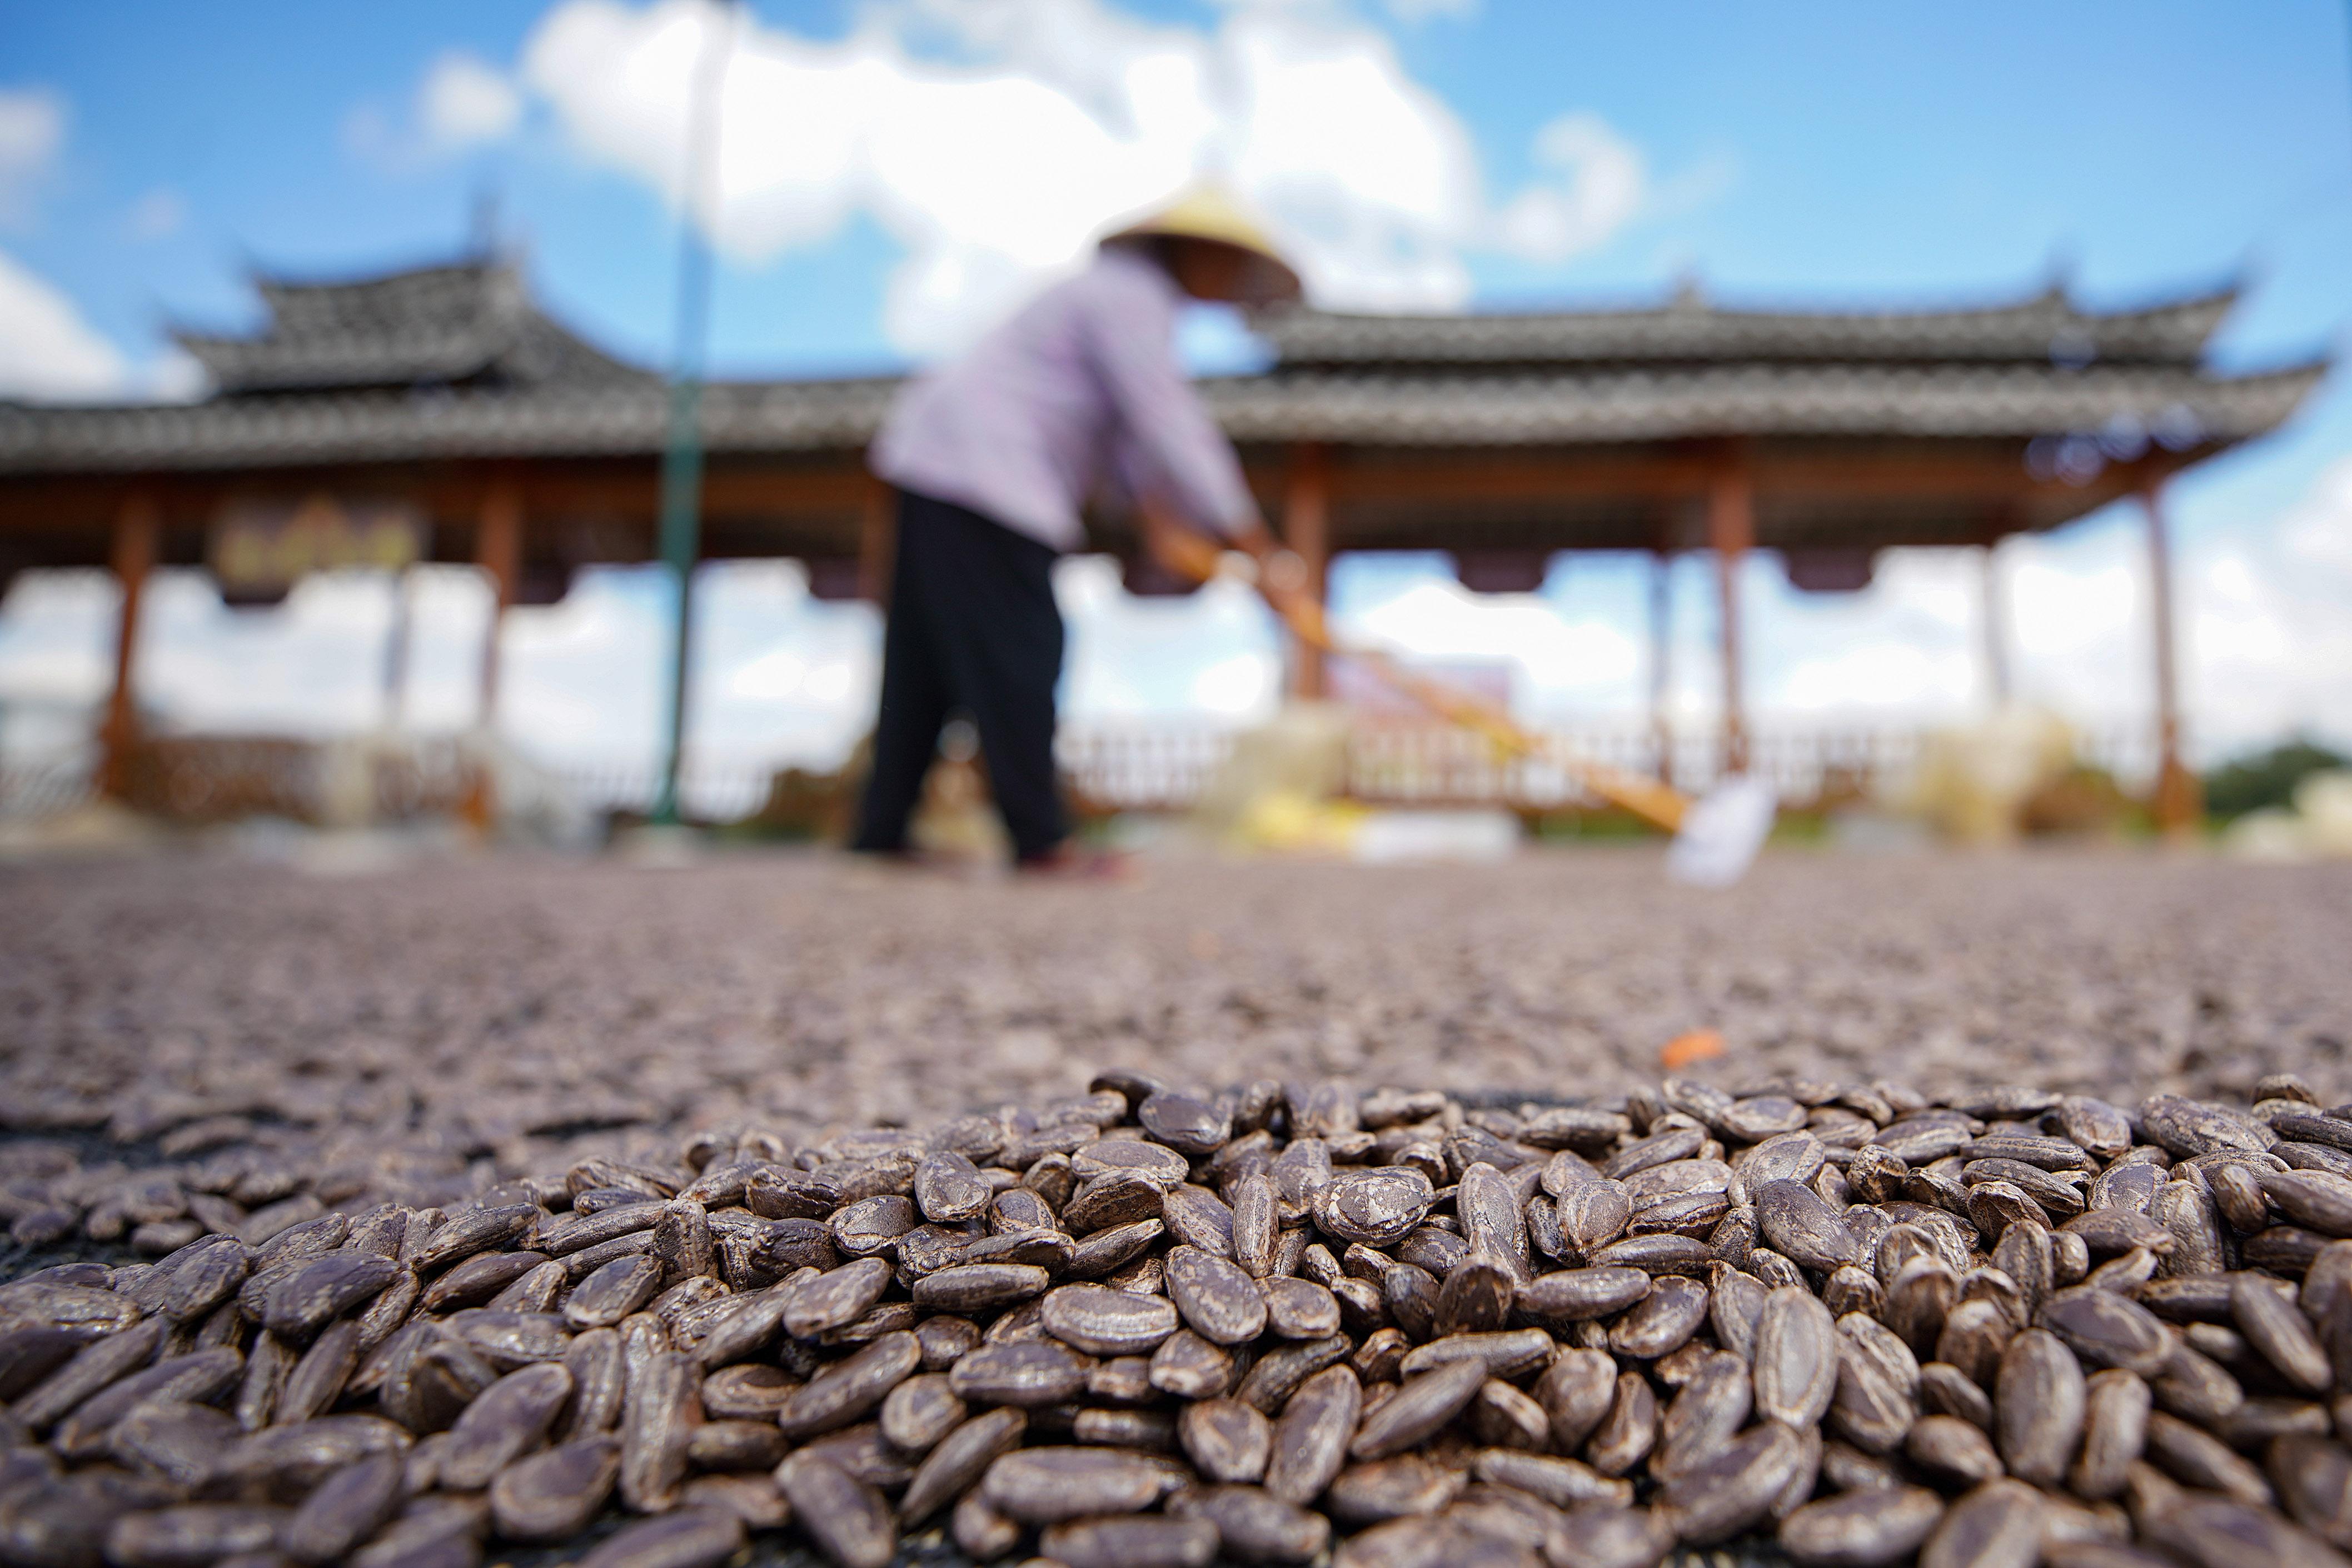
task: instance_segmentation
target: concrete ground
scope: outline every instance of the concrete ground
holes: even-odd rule
[[[785,1130],[910,1118],[1077,1090],[1098,1064],[1128,1064],[1204,1085],[1270,1075],[1583,1095],[1657,1075],[1662,1044],[1696,1028],[1720,1030],[1727,1051],[1697,1071],[1729,1084],[1780,1073],[1916,1082],[2021,1081],[2132,1099],[2159,1088],[2241,1098],[2263,1071],[2302,1071],[2329,1101],[2352,1096],[2352,865],[2275,868],[2137,851],[1865,856],[1776,851],[1728,894],[1667,886],[1654,850],[1534,850],[1504,865],[1377,869],[1308,862],[1156,862],[1139,884],[1042,886],[877,870],[814,852],[744,853],[672,870],[515,855],[422,862],[341,876],[193,855],[0,867],[0,1126],[187,1148],[248,1134],[362,1186],[417,1197],[701,1125],[758,1122]]]

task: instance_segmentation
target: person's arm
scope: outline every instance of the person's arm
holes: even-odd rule
[[[1090,358],[1118,422],[1121,469],[1139,499],[1155,502],[1195,529],[1220,535],[1255,556],[1273,547],[1232,444],[1215,424],[1177,360],[1173,345],[1173,315],[1165,296],[1153,291],[1148,279],[1109,273],[1088,302],[1085,321]]]

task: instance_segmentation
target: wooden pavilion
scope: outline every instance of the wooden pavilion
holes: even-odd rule
[[[1339,550],[1447,549],[1475,591],[1532,589],[1554,550],[1712,550],[1718,566],[1726,766],[1746,758],[1738,562],[1752,548],[1779,549],[1797,587],[1833,591],[1864,586],[1878,551],[1898,546],[1990,546],[2012,534],[2047,531],[2125,497],[2143,504],[2153,572],[2162,817],[2178,822],[2195,810],[2194,785],[2182,767],[2162,489],[2169,476],[2284,423],[2326,371],[2322,361],[2243,376],[2209,369],[2206,345],[2236,298],[2230,288],[2121,311],[2088,312],[2057,290],[1992,308],[1921,311],[1771,312],[1717,308],[1688,289],[1654,308],[1541,313],[1367,317],[1298,310],[1265,319],[1271,368],[1202,383],[1213,410],[1239,445],[1265,512],[1320,580]],[[132,681],[142,582],[157,564],[210,564],[232,593],[266,598],[308,566],[341,559],[473,561],[496,583],[499,604],[551,602],[583,565],[651,559],[668,399],[661,378],[603,353],[536,308],[513,266],[481,259],[346,282],[256,281],[269,320],[253,335],[176,334],[209,373],[213,391],[193,403],[98,407],[0,404],[0,584],[24,568],[110,565],[125,586],[103,777],[115,789],[138,725]],[[887,498],[861,459],[899,382],[875,379],[712,382],[703,392],[704,556],[803,558],[820,596],[878,595],[889,553]],[[1161,588],[1129,518],[1095,521],[1095,544],[1127,559],[1130,587]],[[1988,602],[1988,654],[1998,691],[2004,678],[1998,605]],[[496,633],[482,653],[483,712],[494,711]],[[1293,689],[1319,692],[1321,669],[1297,657]]]

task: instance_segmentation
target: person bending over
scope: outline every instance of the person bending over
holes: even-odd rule
[[[956,360],[914,381],[895,404],[871,450],[871,469],[897,490],[897,540],[873,756],[852,849],[900,855],[944,722],[959,708],[974,721],[992,791],[1021,867],[1044,872],[1078,867],[1055,781],[1054,704],[1066,636],[1050,582],[1054,559],[1083,544],[1082,507],[1105,486],[1263,559],[1275,549],[1234,454],[1185,377],[1176,356],[1173,329],[1182,298],[1255,305],[1299,298],[1298,277],[1257,228],[1222,195],[1204,190],[1104,239],[1086,270],[1044,292]]]

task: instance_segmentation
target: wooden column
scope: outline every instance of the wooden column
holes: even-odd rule
[[[1980,549],[1980,638],[1985,686],[1990,707],[2006,708],[2012,699],[2013,690],[2010,658],[2006,592],[1998,556],[1998,542],[1989,542]]]
[[[887,611],[895,553],[895,489],[878,480],[872,480],[861,503],[857,567],[859,597]]]
[[[1302,442],[1292,446],[1286,475],[1282,526],[1284,544],[1299,557],[1306,568],[1307,587],[1318,605],[1327,604],[1329,475],[1328,451],[1320,443]],[[1291,638],[1290,694],[1295,699],[1312,700],[1321,698],[1327,691],[1325,663],[1321,652]]]
[[[1660,781],[1671,786],[1675,770],[1674,735],[1670,714],[1672,678],[1672,555],[1661,549],[1653,553],[1649,599],[1651,724],[1656,754],[1655,773]]]
[[[499,674],[499,646],[503,615],[513,601],[521,563],[523,512],[520,486],[511,476],[494,476],[481,496],[476,530],[475,561],[490,578],[494,591],[493,609],[482,646],[479,679],[478,725],[486,730],[495,727]]]
[[[152,496],[136,490],[122,499],[115,520],[110,563],[121,587],[121,601],[115,655],[115,674],[102,730],[101,790],[108,797],[120,800],[128,797],[131,755],[140,736],[134,679],[143,591],[160,549],[160,517]]]
[[[2201,786],[2179,758],[2181,727],[2178,683],[2176,632],[2168,530],[2158,485],[2153,483],[2139,492],[2147,524],[2149,556],[2158,763],[2153,810],[2158,828],[2169,837],[2186,837],[2202,816]]]
[[[1722,735],[1722,771],[1727,774],[1745,773],[1750,756],[1744,708],[1738,580],[1741,563],[1754,541],[1753,486],[1744,457],[1724,469],[1716,477],[1709,492],[1707,510],[1709,542],[1717,556],[1723,697]]]

